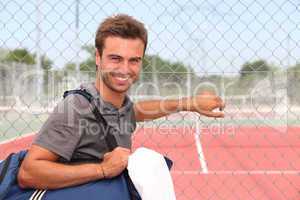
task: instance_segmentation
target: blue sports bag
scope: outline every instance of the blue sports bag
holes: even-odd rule
[[[124,170],[122,174],[112,179],[105,179],[76,186],[54,190],[44,190],[22,189],[18,186],[17,179],[18,170],[27,152],[28,151],[20,151],[20,152],[9,155],[5,160],[0,163],[0,200],[63,200],[67,199],[78,200],[86,199],[93,200],[98,200],[102,199],[107,200],[141,200],[141,198],[133,184],[128,174],[128,170]],[[93,101],[92,97],[86,90],[73,90],[65,92],[64,97],[70,94],[78,94],[83,95],[91,104]],[[112,134],[107,134],[105,138],[110,150],[113,150],[117,145],[115,138]],[[97,120],[104,124],[105,127],[107,123],[96,107],[94,106],[93,112]],[[170,170],[173,164],[171,160],[165,157],[166,162]]]
[[[99,198],[107,200],[139,200],[141,199],[139,195],[131,181],[128,175],[125,170],[121,175],[111,179],[105,179],[77,186],[54,190],[43,190],[25,189],[21,189],[18,185],[17,180],[17,176],[19,167],[27,152],[26,151],[22,151],[17,153],[12,154],[4,161],[0,163],[0,171],[1,169],[0,178],[0,200],[63,200],[67,199],[78,200],[86,199],[93,200],[99,200]],[[172,161],[167,158],[165,158],[167,164],[170,170],[172,165]]]

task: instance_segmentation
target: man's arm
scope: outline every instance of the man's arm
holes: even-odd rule
[[[179,99],[169,100],[157,100],[141,101],[134,104],[134,109],[136,121],[144,121],[156,119],[176,112],[182,111],[186,111],[197,112],[208,117],[213,117],[217,118],[224,117],[224,113],[222,112],[214,112],[214,109],[220,108],[218,109],[221,111],[224,109],[225,105],[221,98],[213,94],[209,93],[203,93],[193,97],[187,97]]]
[[[34,144],[30,149],[20,168],[18,175],[18,182],[21,188],[25,188],[48,189],[54,189],[77,185],[97,180],[104,178],[111,178],[118,175],[126,168],[127,164],[128,157],[130,152],[128,149],[118,147],[113,151],[109,153],[105,154],[104,159],[102,163],[89,164],[71,165],[63,164],[57,162],[59,156],[44,148],[40,147]]]

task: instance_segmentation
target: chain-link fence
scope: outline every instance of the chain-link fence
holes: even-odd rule
[[[39,130],[56,104],[60,101],[65,90],[78,87],[80,83],[95,81],[95,63],[93,43],[97,26],[105,17],[118,13],[124,13],[135,17],[145,24],[149,33],[149,44],[143,63],[143,69],[138,82],[133,85],[129,92],[133,101],[152,99],[169,99],[197,95],[204,91],[211,91],[222,97],[226,101],[225,119],[207,118],[196,113],[184,112],[177,113],[152,121],[140,123],[133,136],[133,148],[145,146],[167,155],[175,162],[172,172],[177,199],[300,199],[300,96],[299,92],[300,84],[300,1],[294,0],[260,1],[256,0],[196,1],[155,0],[121,1],[53,1],[47,0],[7,1],[0,2],[0,88],[0,160],[10,152],[22,148],[28,147],[33,133]]]

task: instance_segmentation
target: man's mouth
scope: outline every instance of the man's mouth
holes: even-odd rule
[[[111,74],[113,77],[114,78],[120,83],[122,84],[123,82],[123,84],[127,82],[130,78],[130,75],[126,74],[116,73],[111,73]]]
[[[122,81],[127,81],[129,79],[129,75],[128,77],[123,77],[115,76],[116,79]]]

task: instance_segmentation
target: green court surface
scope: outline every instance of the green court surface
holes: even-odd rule
[[[210,119],[203,117],[198,117],[198,114],[193,117],[180,117],[182,118],[174,117],[169,117],[156,120],[149,122],[144,123],[140,123],[139,126],[146,127],[155,127],[159,128],[170,127],[194,127],[197,120],[203,128],[212,127],[220,127],[225,126],[230,127],[254,126],[273,127],[276,129],[276,127],[287,127],[300,125],[300,121],[293,119],[284,120],[278,119],[254,119],[256,118],[240,119],[229,118],[221,119]],[[37,132],[46,120],[49,114],[40,114],[20,113],[13,111],[15,112],[2,112],[0,116],[1,117],[0,126],[0,141],[4,141],[9,139],[18,137],[28,133]]]

